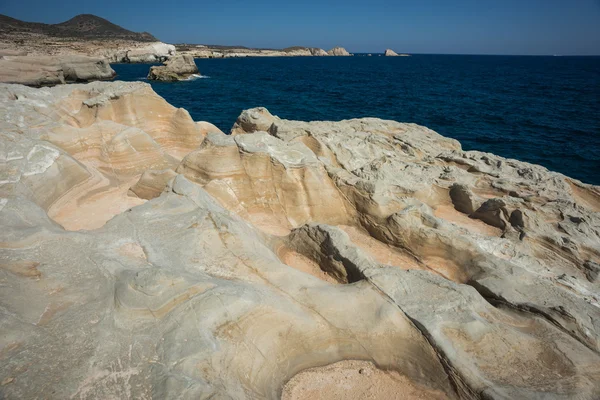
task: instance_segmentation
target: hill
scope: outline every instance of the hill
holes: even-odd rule
[[[103,18],[89,14],[82,14],[76,16],[69,20],[58,24],[48,24],[22,21],[5,15],[0,15],[0,37],[9,37],[22,34],[27,35],[43,35],[51,37],[64,38],[70,38],[80,40],[117,39],[147,42],[159,41],[154,36],[146,32],[139,33],[130,31]]]

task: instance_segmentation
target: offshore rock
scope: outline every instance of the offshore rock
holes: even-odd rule
[[[332,56],[350,56],[351,54],[347,52],[347,50],[342,47],[335,47],[330,50],[327,53]]]
[[[198,69],[192,56],[188,55],[176,55],[165,61],[163,66],[155,66],[151,67],[148,76],[148,80],[157,80],[170,82],[184,80],[193,75],[198,73]]]
[[[0,277],[3,286],[0,292],[0,398],[160,398],[301,399],[319,392],[322,398],[347,398],[347,391],[411,398],[456,399],[596,399],[600,397],[600,318],[598,273],[600,262],[600,189],[538,166],[475,151],[463,151],[459,143],[421,126],[371,118],[306,122],[281,119],[263,108],[243,111],[228,136],[209,123],[193,121],[185,110],[172,107],[143,83],[99,82],[37,89],[0,83]]]

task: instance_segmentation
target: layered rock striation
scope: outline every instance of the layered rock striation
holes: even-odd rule
[[[263,108],[243,111],[228,136],[207,122],[194,122],[185,110],[173,108],[143,83],[96,83],[37,89],[16,85],[0,85],[0,171],[0,272],[1,280],[0,393],[7,398],[258,398],[353,398],[360,392],[376,398],[495,399],[597,399],[600,395],[600,318],[598,273],[600,262],[600,189],[537,166],[476,151],[463,151],[459,143],[421,126],[369,118],[330,122],[305,122],[280,119]]]
[[[71,56],[59,57],[43,56],[9,55],[4,56],[0,55],[0,82],[11,83],[18,83],[30,86],[51,86],[59,84],[94,81],[99,80],[111,80],[116,76],[116,72],[112,69],[106,59],[83,56]]]

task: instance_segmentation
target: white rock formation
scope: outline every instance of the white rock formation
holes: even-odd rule
[[[85,82],[97,80],[111,80],[117,75],[105,59],[82,56],[72,55],[63,57],[37,56],[0,56],[0,82],[25,84],[31,86],[52,86],[58,84],[77,82]]]
[[[390,49],[386,49],[384,55],[387,56],[399,56],[399,54],[394,51]]]
[[[312,56],[328,56],[328,53],[324,50],[320,48],[310,48],[310,52]]]
[[[328,56],[327,52],[319,48],[297,47],[281,50],[260,49],[242,48],[233,48],[213,47],[202,45],[186,45],[180,47],[179,54],[183,54],[190,55],[195,58],[234,58],[257,57],[287,57],[310,56]]]
[[[173,45],[160,42],[157,42],[145,45],[140,45],[140,47],[136,47],[126,50],[124,55],[121,56],[121,52],[116,52],[112,58],[113,62],[145,63],[161,62],[165,61],[176,53],[175,46]]]
[[[186,55],[176,55],[165,61],[163,66],[151,66],[148,77],[149,80],[156,80],[173,82],[174,81],[184,80],[199,72],[193,57],[190,55],[184,54]]]
[[[347,52],[347,51],[345,48],[341,47],[335,47],[330,50],[327,53],[332,56],[350,56],[351,54]]]
[[[600,239],[600,190],[539,166],[475,151],[463,152],[459,143],[421,126],[369,118],[332,122],[285,121],[260,108],[243,112],[234,125],[234,135],[226,135],[208,123],[195,123],[185,110],[173,108],[143,83],[95,83],[38,89],[0,83],[0,282],[0,383],[0,393],[7,398],[183,398],[298,399],[320,394],[322,398],[345,398],[377,388],[382,396],[445,399],[597,399],[600,395],[600,309],[599,305]]]

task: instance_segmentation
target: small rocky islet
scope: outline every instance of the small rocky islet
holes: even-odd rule
[[[306,122],[281,119],[262,107],[243,111],[227,134],[208,122],[194,121],[186,110],[171,106],[145,82],[102,82],[63,84],[88,80],[96,69],[111,79],[107,58],[68,63],[56,55],[22,55],[6,50],[0,63],[36,64],[29,86],[0,83],[0,272],[2,287],[0,294],[0,398],[134,398],[329,399],[334,398],[487,399],[596,399],[600,397],[600,188],[532,164],[477,151],[464,151],[459,142],[419,125],[371,118]],[[128,59],[166,62],[149,73],[175,80],[191,75],[192,57],[155,42],[140,42]],[[104,32],[116,29],[96,21]],[[12,76],[26,76],[14,66]]]

